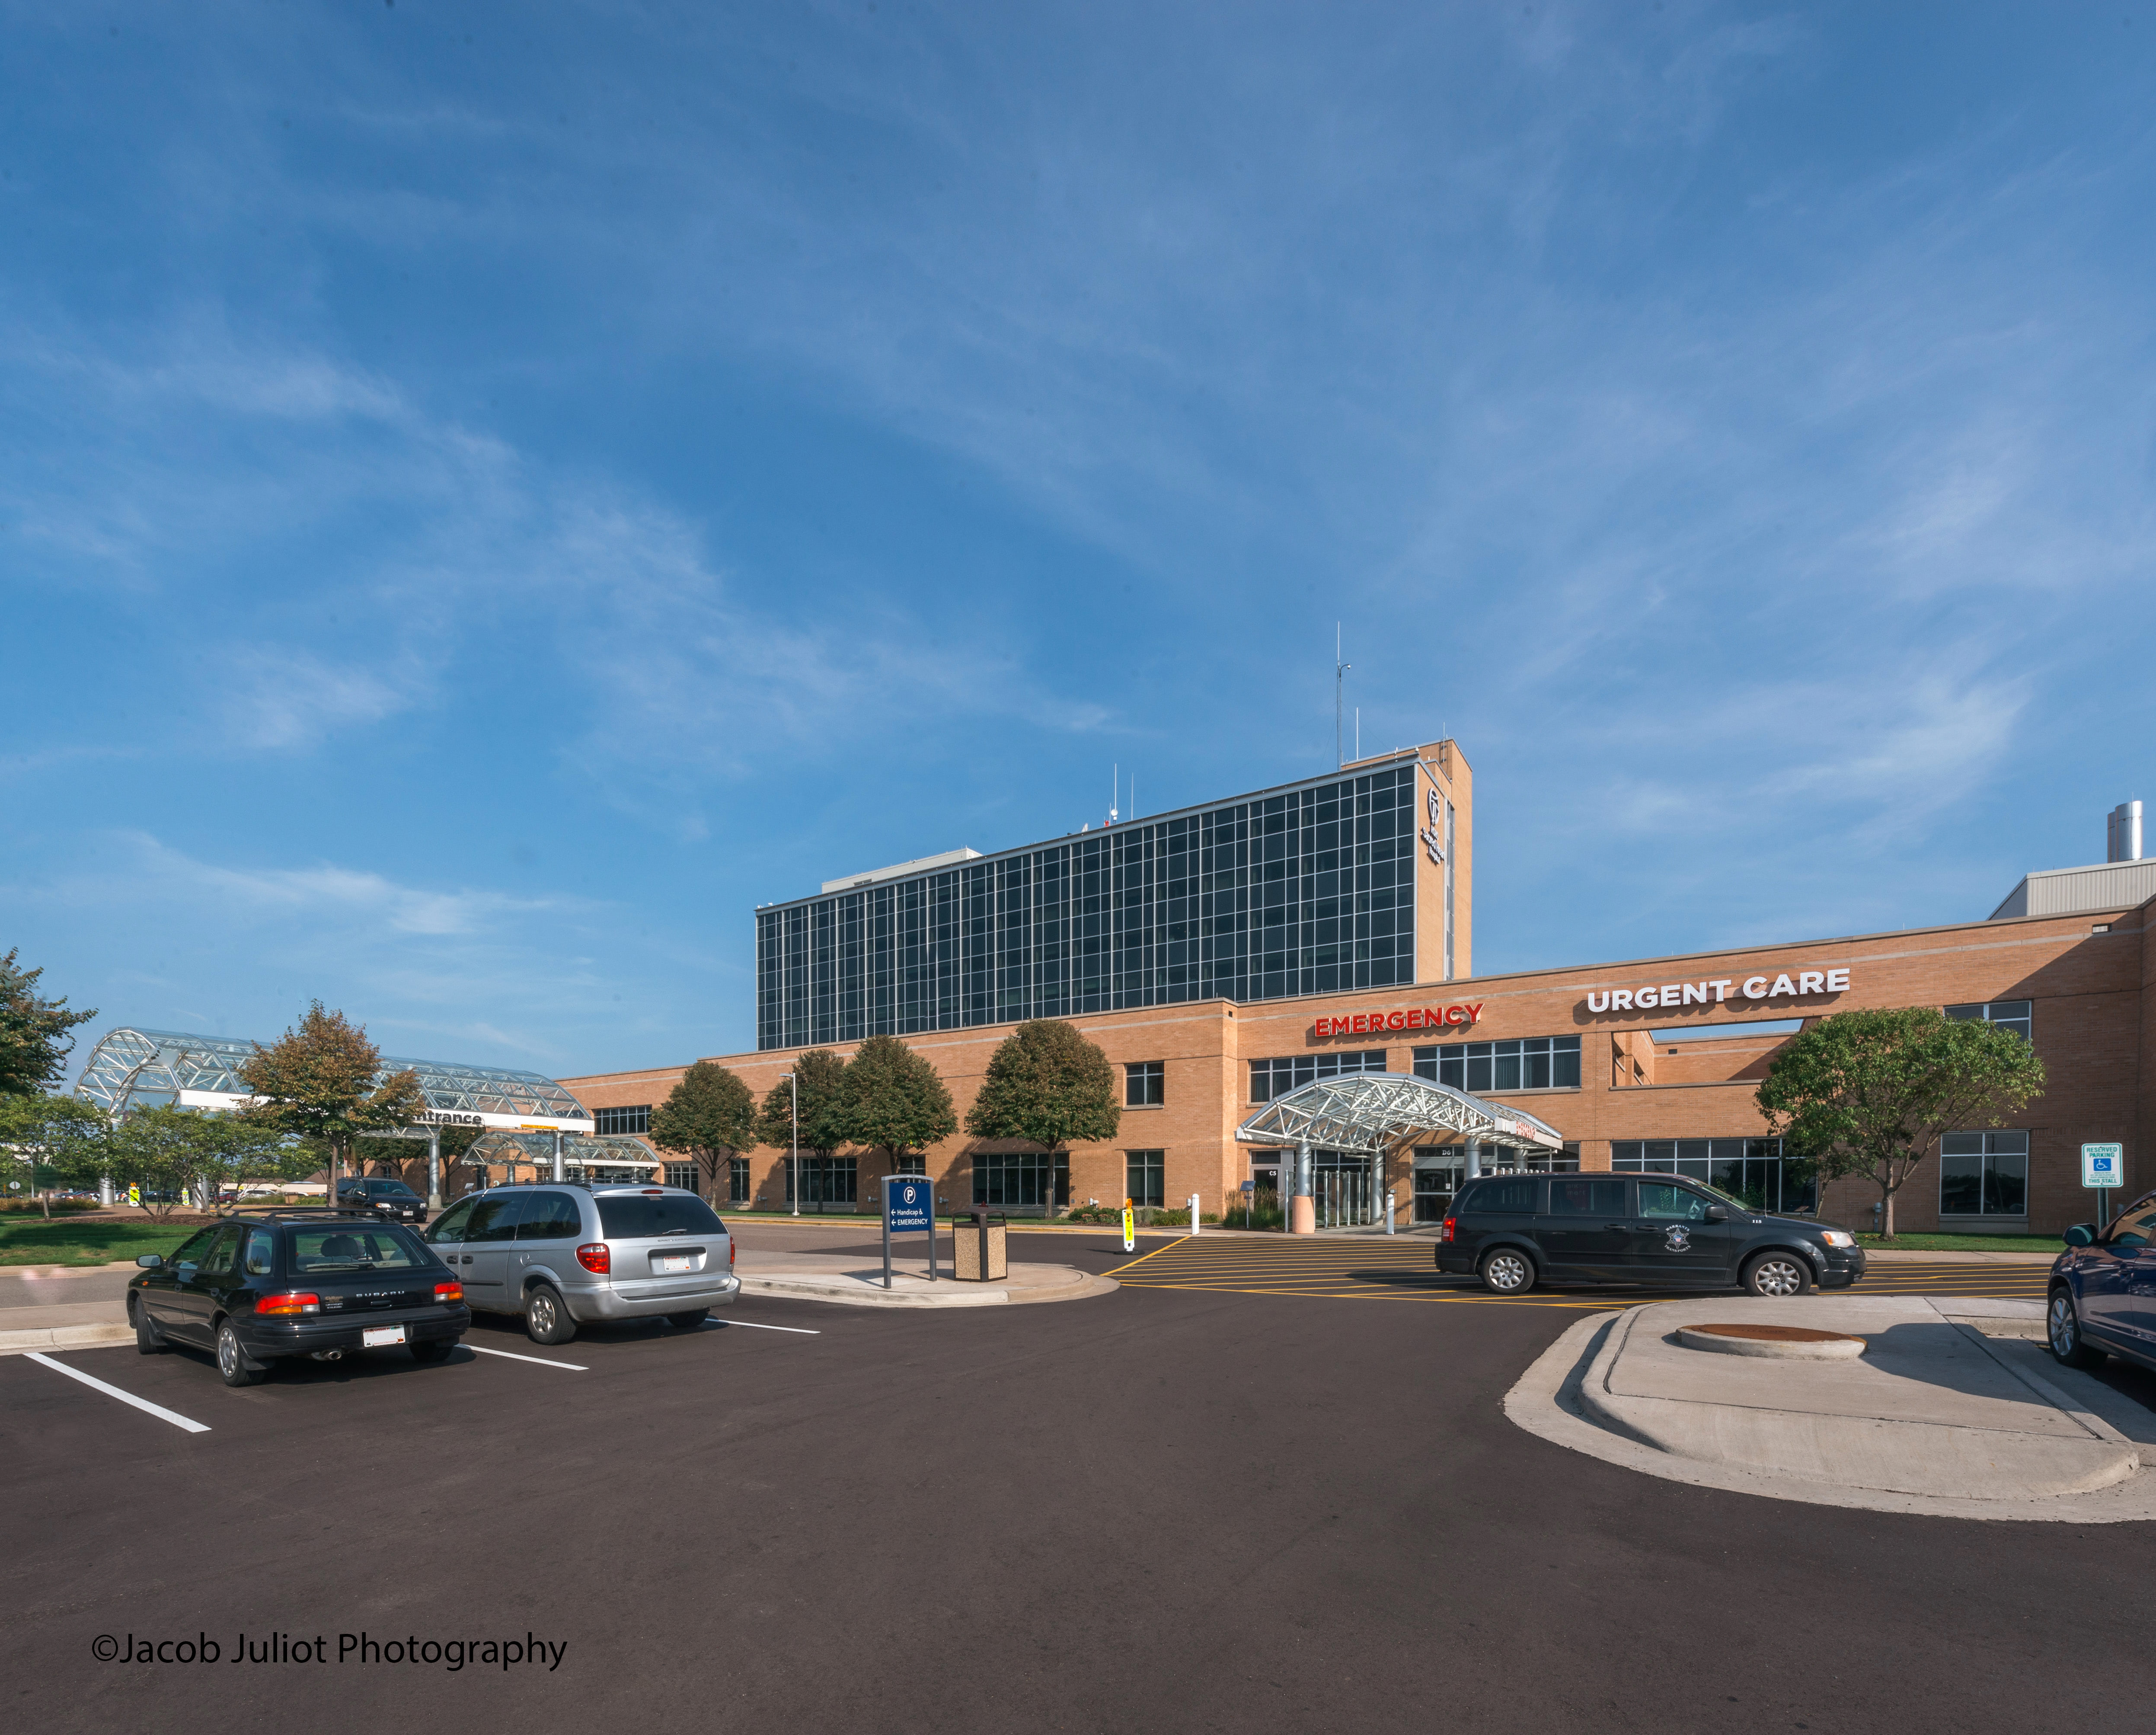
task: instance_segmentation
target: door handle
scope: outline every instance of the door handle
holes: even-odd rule
[[[1633,1226],[1630,1224],[1625,1222],[1610,1222],[1604,1224],[1605,1229],[1628,1229]]]

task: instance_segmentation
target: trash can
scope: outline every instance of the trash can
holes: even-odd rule
[[[964,1218],[954,1218],[954,1276],[960,1281],[994,1281],[1007,1278],[1007,1222],[1004,1214],[978,1209]]]

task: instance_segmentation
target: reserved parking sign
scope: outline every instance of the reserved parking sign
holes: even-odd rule
[[[2123,1145],[2117,1142],[2096,1142],[2082,1144],[2082,1184],[2085,1188],[2112,1188],[2123,1185]]]

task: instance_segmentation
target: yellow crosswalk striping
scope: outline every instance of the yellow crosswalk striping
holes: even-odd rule
[[[1200,1238],[1185,1237],[1114,1268],[1108,1274],[1127,1286],[1236,1294],[1604,1310],[1685,1292],[1630,1286],[1540,1288],[1522,1297],[1502,1298],[1486,1293],[1474,1278],[1446,1276],[1435,1270],[1433,1242],[1413,1237],[1264,1240],[1242,1237]],[[1854,1292],[1862,1294],[1920,1294],[2042,1300],[2049,1269],[2042,1265],[1875,1260]]]

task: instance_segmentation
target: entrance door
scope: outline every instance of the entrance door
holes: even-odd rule
[[[1465,1152],[1446,1160],[1431,1163],[1418,1150],[1413,1176],[1413,1221],[1417,1224],[1441,1224],[1465,1177]]]

